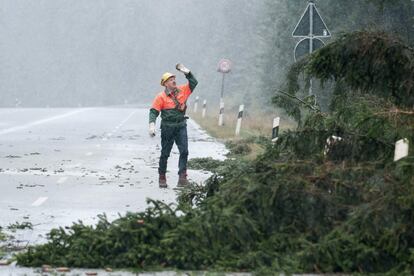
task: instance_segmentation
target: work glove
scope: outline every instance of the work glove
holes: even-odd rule
[[[176,65],[176,69],[181,72],[185,74],[191,73],[190,72],[190,70],[183,65],[184,64],[179,63]]]
[[[156,123],[152,122],[149,124],[149,133],[150,137],[154,137],[156,134],[155,124]]]

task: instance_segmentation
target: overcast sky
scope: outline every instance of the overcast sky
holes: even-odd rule
[[[254,14],[251,9],[246,11],[245,1],[161,0],[153,1],[131,0],[0,0],[0,87],[3,96],[0,102],[2,106],[14,105],[16,97],[20,100],[23,106],[95,105],[105,105],[139,101],[146,102],[160,89],[159,82],[161,74],[166,71],[173,71],[176,62],[182,62],[193,70],[202,81],[199,89],[208,91],[209,81],[216,83],[219,79],[215,66],[220,58],[236,58],[242,43],[236,39],[241,35],[246,36],[243,26],[249,25],[255,20],[254,16],[245,16],[246,12]],[[233,33],[235,37],[230,46],[226,36]],[[180,83],[185,78],[179,77]]]

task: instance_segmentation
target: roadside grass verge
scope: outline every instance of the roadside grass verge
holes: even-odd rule
[[[292,130],[297,126],[296,123],[281,112],[278,112],[282,115],[278,115],[275,113],[268,113],[258,110],[248,112],[244,112],[240,134],[237,138],[235,132],[237,120],[237,110],[232,110],[228,112],[232,114],[225,114],[223,127],[218,125],[218,110],[215,112],[207,113],[204,119],[202,116],[201,109],[197,113],[191,112],[189,113],[190,117],[213,137],[225,143],[227,148],[230,150],[228,157],[237,157],[249,160],[253,160],[259,155],[263,153],[266,145],[271,139],[273,124],[273,119],[278,116],[281,117],[281,123],[279,129],[279,134],[280,134],[288,130]]]
[[[1,226],[0,228],[0,259],[6,254],[6,250],[5,246],[4,242],[5,243],[7,239],[7,235],[3,232],[3,228]]]
[[[274,113],[265,113],[259,110],[259,111],[244,112],[241,129],[239,138],[235,136],[235,132],[237,119],[237,110],[230,110],[231,114],[224,114],[224,126],[218,126],[218,112],[211,112],[206,114],[205,118],[202,118],[201,109],[198,113],[189,112],[190,117],[195,121],[212,136],[218,139],[228,140],[229,139],[237,139],[248,138],[252,136],[262,136],[271,139],[273,123],[273,119],[278,116],[281,118],[279,133],[282,133],[287,130],[291,130],[296,127],[296,123],[282,113],[281,115]]]

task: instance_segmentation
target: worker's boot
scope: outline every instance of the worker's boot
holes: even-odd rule
[[[184,172],[180,173],[179,175],[178,184],[177,182],[177,187],[185,187],[189,185],[189,181],[187,179],[187,174],[185,170]]]
[[[159,174],[159,188],[167,188],[167,186],[166,175],[164,174]]]

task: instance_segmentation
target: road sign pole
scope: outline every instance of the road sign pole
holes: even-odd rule
[[[225,75],[231,71],[231,61],[227,59],[221,59],[218,66],[218,72],[221,72],[222,74],[222,82],[220,98],[220,103],[219,122],[219,126],[223,126],[224,122],[223,123],[224,109],[224,87]]]
[[[313,95],[313,82],[312,77],[309,81],[309,93],[308,91],[309,96]]]
[[[222,73],[222,79],[221,94],[221,100],[224,96],[224,87],[225,73]]]
[[[310,26],[309,43],[310,43],[309,48],[309,54],[312,54],[313,52],[313,44],[314,26],[313,24],[314,20],[313,16],[314,17],[313,13],[314,9],[314,4],[312,0],[311,0],[309,4],[310,5],[309,16],[310,22]],[[313,93],[313,83],[311,78],[309,81],[309,91],[308,93],[310,97]]]
[[[224,122],[223,123],[224,111],[224,85],[225,77],[226,73],[222,73],[222,81],[221,92],[220,101],[219,118],[219,126],[223,126]]]

